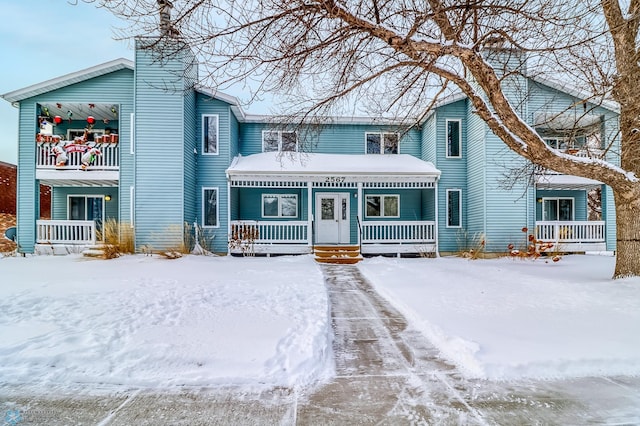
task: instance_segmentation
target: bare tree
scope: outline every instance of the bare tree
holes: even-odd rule
[[[640,173],[640,98],[637,94],[637,83],[640,79],[637,43],[640,18],[640,0],[626,0],[626,10],[615,0],[588,0],[571,2],[546,0],[176,0],[169,30],[157,31],[159,3],[155,0],[93,0],[133,23],[123,34],[157,34],[159,38],[178,38],[192,47],[211,83],[220,88],[232,82],[254,81],[254,95],[282,91],[290,112],[307,120],[366,105],[370,112],[421,121],[439,98],[458,91],[467,96],[477,115],[513,151],[538,166],[561,173],[595,179],[607,184],[613,189],[617,220],[617,258],[614,277],[640,276],[640,184],[636,176]],[[548,146],[538,132],[525,122],[518,107],[503,90],[505,83],[526,72],[526,76],[554,73],[592,93],[583,104],[598,105],[612,97],[619,105],[619,164],[594,157],[578,157]],[[491,51],[515,55],[506,59],[509,66],[499,69],[489,56]],[[511,59],[527,57],[526,66]]]

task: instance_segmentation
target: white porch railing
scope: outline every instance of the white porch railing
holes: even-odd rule
[[[37,220],[37,236],[36,243],[61,244],[88,244],[95,245],[96,241],[96,229],[94,221],[66,220]]]
[[[364,221],[362,224],[362,244],[373,243],[434,243],[436,239],[435,234],[435,221]]]
[[[536,239],[540,241],[562,243],[598,243],[605,242],[605,221],[536,221]]]
[[[291,244],[305,244],[309,243],[308,221],[261,221],[241,220],[241,221],[231,221],[231,239],[242,241],[252,239],[254,243],[261,244],[267,243],[270,244],[282,243]]]
[[[38,143],[36,150],[36,168],[43,169],[50,169],[71,170],[80,169],[82,163],[81,158],[84,153],[93,146],[100,150],[101,154],[96,156],[94,161],[89,167],[89,169],[96,170],[119,170],[119,144],[97,144],[91,143],[84,145],[73,144],[73,142],[63,141],[58,144],[50,143]],[[56,145],[65,148],[65,153],[67,157],[67,163],[63,166],[56,166],[56,155],[53,155],[53,149]]]

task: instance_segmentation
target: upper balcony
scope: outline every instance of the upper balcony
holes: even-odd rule
[[[119,124],[119,106],[114,104],[72,103],[54,103],[38,103],[38,126],[40,131],[35,134],[36,151],[35,155],[36,169],[36,178],[43,184],[53,186],[117,186],[119,181],[119,161],[120,157],[118,128]]]

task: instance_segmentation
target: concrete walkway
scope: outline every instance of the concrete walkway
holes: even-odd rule
[[[324,265],[323,269],[329,293],[335,339],[336,377],[328,383],[302,394],[286,388],[267,389],[250,393],[237,388],[183,389],[177,392],[160,394],[137,390],[103,396],[61,395],[34,396],[15,388],[0,387],[0,425],[295,425],[531,425],[640,424],[640,378],[589,378],[567,381],[520,381],[514,384],[464,379],[455,368],[440,357],[437,350],[421,335],[409,327],[405,318],[374,291],[355,266]]]

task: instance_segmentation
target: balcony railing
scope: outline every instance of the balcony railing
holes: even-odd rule
[[[559,243],[600,243],[605,242],[605,221],[536,221],[536,239],[540,241]]]
[[[72,170],[80,169],[82,165],[82,156],[92,148],[97,148],[101,155],[95,155],[94,161],[88,166],[88,169],[95,170],[119,170],[119,144],[115,143],[98,143],[76,144],[70,141],[63,141],[59,143],[38,143],[36,150],[36,167],[40,169],[49,169]],[[54,148],[59,147],[63,149],[67,159],[64,165],[57,166],[57,157]]]
[[[42,244],[68,244],[72,245],[79,244],[95,245],[96,241],[96,227],[94,221],[66,220],[37,220],[37,235],[36,242]]]

